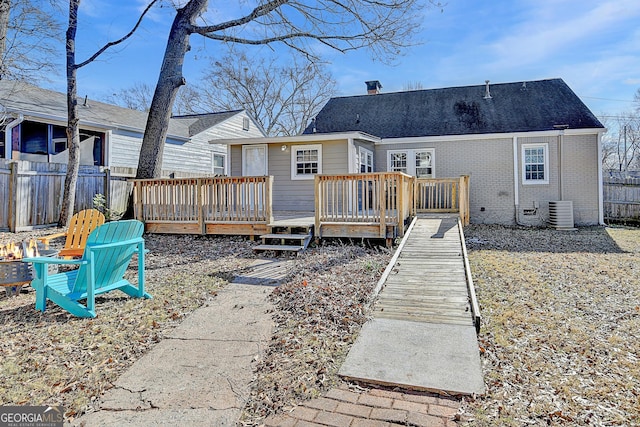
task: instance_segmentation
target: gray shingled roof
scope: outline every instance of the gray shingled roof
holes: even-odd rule
[[[554,126],[566,126],[570,129],[605,128],[561,78],[544,80],[490,85],[491,99],[485,99],[486,87],[482,85],[411,91],[331,98],[317,116],[315,122],[315,133],[359,131],[383,138],[500,133],[554,130]],[[314,122],[303,133],[313,133]]]
[[[0,80],[0,103],[10,112],[18,112],[26,115],[30,113],[36,116],[46,116],[66,120],[67,115],[66,94],[41,88],[22,82]],[[121,107],[89,99],[85,105],[84,98],[79,98],[78,105],[81,124],[97,126],[107,129],[119,128],[136,131],[143,133],[145,129],[148,113]],[[168,135],[173,137],[188,138],[217,124],[242,111],[236,111],[187,116],[170,119]]]
[[[204,131],[242,112],[244,110],[232,110],[234,111],[229,111],[213,113],[198,114],[190,115],[174,116],[171,118],[188,124],[190,135],[194,135]]]

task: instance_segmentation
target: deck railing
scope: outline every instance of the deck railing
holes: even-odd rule
[[[414,188],[415,213],[430,213],[459,212],[463,225],[469,225],[469,176],[462,176],[459,178],[416,178]]]
[[[366,237],[388,238],[387,226],[397,227],[398,236],[403,236],[405,223],[413,212],[413,177],[402,173],[369,173],[365,174],[329,175],[315,175],[315,219],[316,233],[323,234],[322,230],[328,226],[340,226],[340,224],[351,224],[351,227],[364,229],[369,227]]]
[[[134,211],[136,218],[144,222],[148,229],[157,232],[176,232],[200,234],[216,234],[215,226],[233,225],[238,234],[252,234],[256,224],[265,226],[272,222],[272,193],[273,177],[262,176],[260,177],[235,177],[189,178],[134,180]],[[244,223],[249,226],[246,230],[241,227]]]
[[[463,225],[469,223],[469,176],[452,179],[417,179],[401,172],[335,175],[316,175],[315,180],[315,216],[316,236],[321,237],[393,238],[403,236],[408,221],[415,213],[428,212],[459,212]],[[227,234],[259,235],[268,232],[268,225],[273,222],[272,202],[273,176],[255,177],[178,178],[168,179],[134,180],[134,215],[146,224],[147,231],[162,233]]]

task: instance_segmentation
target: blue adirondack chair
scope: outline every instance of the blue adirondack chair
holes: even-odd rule
[[[144,289],[144,260],[145,252],[143,235],[144,227],[140,221],[132,220],[108,222],[94,229],[87,239],[86,246],[81,259],[73,260],[55,259],[44,257],[26,258],[22,261],[33,263],[36,278],[31,283],[36,292],[36,310],[45,311],[47,298],[74,315],[80,317],[95,317],[95,296],[117,289],[133,297],[140,298],[152,298]],[[134,286],[124,278],[124,274],[135,252],[138,254],[138,287]],[[48,276],[48,263],[79,265],[77,269]],[[81,300],[86,300],[85,304],[80,303]]]

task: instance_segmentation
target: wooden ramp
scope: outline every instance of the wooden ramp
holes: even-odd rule
[[[343,377],[366,382],[453,394],[480,394],[484,391],[476,333],[479,327],[480,317],[472,282],[466,278],[470,273],[468,266],[461,227],[456,217],[423,217],[415,220],[381,280],[381,290],[374,308],[373,320],[366,323],[339,372]]]

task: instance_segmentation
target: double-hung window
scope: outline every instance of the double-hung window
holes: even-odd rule
[[[433,177],[433,167],[432,162],[433,158],[433,154],[432,150],[425,150],[423,151],[415,151],[415,176],[419,178],[429,178]]]
[[[322,174],[322,145],[317,144],[315,145],[304,145],[292,146],[291,153],[291,160],[292,164],[291,175],[291,180],[313,179],[316,174]]]
[[[549,180],[548,153],[548,144],[523,144],[522,149],[522,174],[523,184],[548,184]]]
[[[434,149],[414,149],[412,150],[393,150],[388,152],[388,171],[393,172],[401,172],[421,178],[430,178],[434,177],[434,164],[433,166],[434,153]]]
[[[372,151],[362,147],[359,147],[358,154],[359,152],[359,167],[360,173],[369,173],[373,172],[373,153]]]
[[[212,153],[213,158],[212,171],[214,175],[222,176],[225,175],[225,170],[226,156],[225,154],[217,153]]]
[[[388,168],[390,172],[399,172],[408,173],[408,152],[404,151],[397,151],[395,152],[389,152],[389,168]]]

